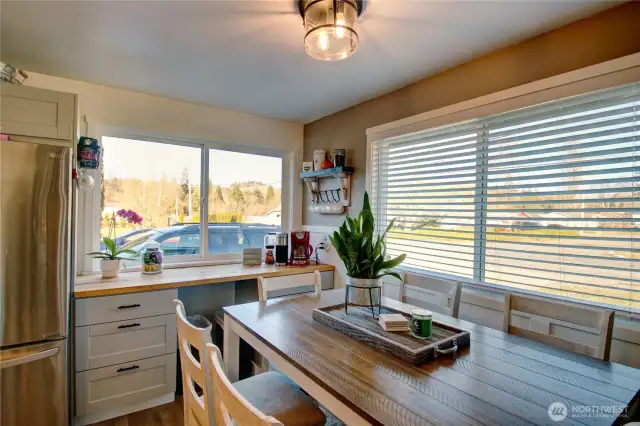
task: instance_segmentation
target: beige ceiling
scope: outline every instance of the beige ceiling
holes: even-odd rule
[[[619,4],[611,1],[553,0],[432,1],[428,0],[369,0],[359,23],[360,48],[352,58],[329,64],[309,58],[304,52],[302,20],[293,0],[167,1],[55,1],[1,0],[0,5],[0,53],[2,60],[31,71],[71,78],[297,122],[306,123],[376,96],[504,46],[514,43]]]

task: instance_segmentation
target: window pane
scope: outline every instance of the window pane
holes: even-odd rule
[[[133,264],[139,263],[139,253],[148,241],[155,240],[160,244],[166,256],[191,255],[200,253],[199,219],[200,215],[200,185],[201,177],[199,148],[110,137],[103,137],[102,141],[104,153],[102,166],[104,175],[102,187],[101,236],[109,236],[109,220],[116,214],[115,232],[111,235],[115,238],[116,246],[136,251],[136,260],[126,263]],[[143,220],[141,225],[127,223],[126,219],[117,216],[117,210],[132,210],[141,215]],[[105,249],[102,241],[100,249]]]
[[[640,307],[640,274],[635,264],[640,246],[640,240],[636,239],[637,218],[632,213],[640,211],[640,193],[633,170],[637,165],[635,154],[640,145],[636,139],[637,131],[632,127],[639,117],[635,108],[639,103],[624,97],[617,101],[580,108],[578,113],[570,106],[558,105],[551,118],[527,120],[519,111],[518,126],[511,126],[509,114],[493,118],[507,124],[493,126],[488,133],[488,162],[487,235],[485,269],[485,280],[525,289],[619,306],[630,309]]]
[[[264,236],[269,232],[278,232],[281,227],[281,196],[282,162],[281,158],[211,149],[209,153],[209,176],[208,211],[209,216],[208,237],[208,251],[212,254],[241,252],[243,248],[261,248],[264,244]]]
[[[373,163],[371,173],[373,208],[381,231],[394,217],[396,221],[387,238],[389,254],[407,253],[406,267],[473,278],[479,281],[614,306],[634,311],[640,310],[640,177],[638,152],[640,148],[640,84],[633,84],[544,104],[373,143]]]
[[[387,253],[394,256],[404,253],[408,254],[403,266],[457,275],[472,278],[474,273],[474,205],[476,160],[475,155],[476,136],[474,124],[466,128],[440,129],[433,132],[426,132],[418,137],[390,141],[374,148],[374,174],[372,178],[372,193],[378,230],[382,233],[393,219],[394,226],[387,235]]]

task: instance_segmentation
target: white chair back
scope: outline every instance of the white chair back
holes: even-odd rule
[[[391,270],[397,273],[401,276],[401,280],[395,277],[390,275],[386,275],[381,278],[382,284],[382,295],[385,297],[400,301],[402,301],[402,291],[404,282],[404,278],[405,272],[398,270]]]
[[[614,314],[611,310],[518,294],[507,294],[505,296],[505,305],[503,331],[516,335],[548,344],[573,352],[594,357],[605,361],[609,360],[610,354]],[[573,339],[582,334],[599,336],[594,342],[579,342]],[[563,329],[578,332],[568,333],[562,337],[558,335]]]
[[[461,293],[462,289],[462,283],[450,280],[433,277],[429,277],[411,273],[406,273],[401,292],[401,301],[413,305],[456,318],[458,318]]]
[[[266,301],[268,297],[268,293],[278,290],[286,290],[305,287],[314,286],[315,294],[319,294],[321,290],[321,275],[319,271],[314,271],[314,273],[302,274],[268,278],[262,277],[258,277],[258,291],[259,301]]]
[[[178,300],[174,300],[176,311],[178,342],[182,371],[184,426],[216,426],[212,400],[214,394],[211,379],[211,371],[210,358],[207,354],[206,344],[212,344],[211,337],[207,330],[195,327],[187,319],[183,304]],[[193,356],[193,349],[197,350],[199,361]],[[196,384],[201,390],[202,394],[198,395]]]
[[[248,426],[264,426],[283,425],[277,419],[265,415],[256,408],[243,397],[233,386],[225,375],[219,350],[214,344],[207,344],[208,359],[211,366],[211,380],[213,387],[215,406],[215,418],[218,426],[233,426],[237,425]]]

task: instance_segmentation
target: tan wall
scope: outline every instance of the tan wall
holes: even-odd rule
[[[378,125],[549,77],[634,53],[640,52],[640,1],[633,1],[510,47],[505,48],[377,98],[365,102],[308,124],[304,128],[304,159],[310,161],[314,149],[348,148],[348,164],[356,167],[350,215],[359,211],[366,178],[366,129]],[[308,193],[304,192],[303,225],[336,226],[341,224],[345,217],[310,213],[307,208],[309,201]]]

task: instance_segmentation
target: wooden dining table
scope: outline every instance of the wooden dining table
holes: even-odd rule
[[[344,303],[344,288],[313,295],[292,296],[224,308],[224,358],[229,378],[232,382],[238,380],[240,339],[244,340],[267,359],[272,366],[287,376],[347,425],[582,425],[626,424],[639,405],[640,370],[634,368],[573,353],[466,321],[434,313],[434,320],[470,332],[471,344],[453,357],[441,357],[419,366],[414,366],[318,322],[312,318],[313,309]],[[408,313],[415,307],[383,297],[382,305]]]

